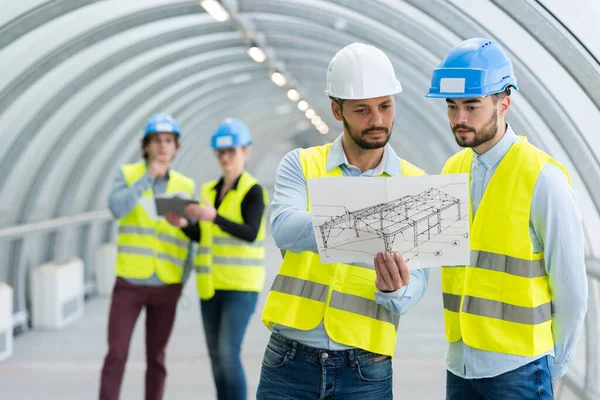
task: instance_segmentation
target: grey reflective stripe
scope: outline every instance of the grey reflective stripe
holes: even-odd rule
[[[382,305],[378,304],[373,300],[354,295],[342,293],[336,291],[332,291],[329,306],[338,309],[361,315],[381,321],[393,324],[397,330],[400,317],[399,315],[395,315],[388,310]]]
[[[231,257],[217,256],[213,256],[213,264],[216,264],[232,266],[253,266],[262,265],[263,261],[263,258],[257,258],[255,259],[251,258]]]
[[[174,256],[164,253],[160,252],[162,253],[157,253],[157,258],[160,259],[164,260],[169,261],[179,266],[183,266],[185,260],[180,259]]]
[[[211,267],[209,266],[199,265],[195,265],[195,267],[196,273],[203,274],[210,274],[211,272]]]
[[[536,325],[551,320],[551,304],[550,302],[534,307],[525,307],[513,305],[497,301],[468,296],[464,297],[462,312],[487,317],[494,318],[506,321],[531,325]]]
[[[448,310],[449,311],[455,312],[459,312],[460,308],[460,306],[461,296],[447,293],[443,293],[443,302],[444,308]]]
[[[210,254],[211,250],[209,246],[198,246],[197,250],[197,254]]]
[[[153,236],[155,232],[155,230],[151,228],[146,228],[135,226],[119,226],[119,233],[128,234],[153,235],[151,236]]]
[[[119,226],[119,233],[128,234],[135,234],[149,236],[155,236],[155,230],[150,228],[146,228],[134,226]],[[180,247],[187,248],[189,245],[189,240],[177,238],[164,233],[158,233],[157,238],[162,241],[169,243],[174,244]]]
[[[270,290],[274,291],[314,300],[322,302],[326,301],[329,286],[309,281],[298,278],[281,275],[277,275]]]
[[[213,244],[218,245],[232,245],[241,246],[256,247],[262,247],[265,242],[261,240],[257,240],[253,242],[248,242],[243,240],[230,237],[213,236],[212,240]]]
[[[119,253],[133,254],[138,255],[155,256],[154,250],[147,248],[132,246],[127,246],[119,245],[118,248]],[[156,257],[160,259],[169,261],[182,267],[185,261],[178,258],[165,253],[157,252]]]
[[[546,276],[544,260],[528,260],[511,257],[506,255],[474,250],[475,251],[471,251],[470,265],[474,267],[502,272],[521,277],[530,278]]]
[[[158,234],[158,239],[169,243],[174,244],[180,247],[185,248],[187,249],[189,245],[189,240],[181,239],[165,234],[161,233]]]
[[[153,249],[149,248],[140,247],[123,245],[119,245],[118,247],[118,251],[119,253],[123,253],[139,255],[154,256],[154,252]]]

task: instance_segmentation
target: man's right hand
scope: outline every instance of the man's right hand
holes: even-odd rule
[[[164,177],[168,171],[169,165],[156,161],[152,161],[149,165],[147,171],[153,178],[162,177]]]
[[[189,224],[188,220],[177,213],[173,211],[170,211],[165,213],[165,217],[170,224],[177,227],[182,228],[186,228]]]

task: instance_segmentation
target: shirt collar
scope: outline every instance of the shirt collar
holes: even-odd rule
[[[224,177],[221,177],[217,183],[213,186],[213,189],[220,190],[222,187],[224,183]],[[232,186],[231,190],[236,190],[237,188],[242,175],[240,175],[235,181]]]
[[[170,176],[170,168],[168,168],[166,173],[164,177],[157,179],[162,179],[169,180]],[[146,172],[148,169],[149,165],[147,161],[145,161]]]
[[[391,176],[397,176],[401,175],[401,168],[399,158],[389,143],[384,148],[384,153],[381,161],[377,167],[373,171],[373,176],[380,175],[384,172]],[[351,166],[347,158],[343,149],[342,140],[344,133],[341,133],[332,144],[329,150],[326,167],[328,172],[341,165]]]
[[[488,169],[498,164],[510,148],[518,139],[517,135],[515,134],[510,125],[506,123],[507,128],[505,133],[498,143],[497,143],[490,149],[486,152],[484,154],[480,155],[473,150],[473,153],[476,159],[481,163],[485,164]]]

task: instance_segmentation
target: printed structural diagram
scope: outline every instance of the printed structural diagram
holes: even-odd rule
[[[456,207],[456,215],[452,211],[450,223],[461,220],[461,206],[459,198],[449,195],[435,188],[431,188],[416,195],[408,195],[395,200],[354,211],[347,211],[342,215],[332,217],[319,226],[325,250],[336,247],[329,241],[333,231],[337,233],[350,229],[354,230],[356,237],[361,238],[360,233],[367,233],[374,234],[383,239],[386,251],[392,251],[394,240],[397,235],[407,231],[412,230],[415,248],[420,244],[420,237],[424,238],[421,243],[431,239],[433,230],[435,230],[433,236],[442,232],[442,212]],[[444,215],[447,221],[449,213],[445,212]]]

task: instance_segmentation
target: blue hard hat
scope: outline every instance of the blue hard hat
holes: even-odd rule
[[[167,114],[163,113],[159,113],[152,116],[148,121],[145,128],[144,137],[153,133],[173,133],[179,137],[181,136],[181,129],[179,124],[174,118]]]
[[[433,72],[430,89],[426,97],[433,98],[475,98],[501,92],[510,86],[518,91],[517,80],[514,74],[512,63],[506,54],[494,41],[483,38],[472,38],[464,41],[454,47]]]
[[[221,122],[211,137],[211,145],[212,149],[218,149],[231,148],[239,146],[247,146],[252,144],[252,140],[249,128],[239,120],[235,118],[227,118]]]

